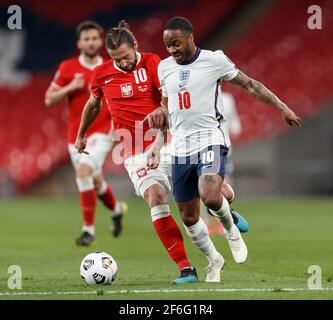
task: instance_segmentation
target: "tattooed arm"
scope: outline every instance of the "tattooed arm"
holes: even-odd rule
[[[237,85],[241,87],[249,94],[259,100],[276,108],[282,112],[282,117],[288,124],[292,126],[297,126],[299,129],[301,125],[301,119],[284,103],[273,93],[262,84],[259,82],[249,77],[239,70],[236,77],[229,82],[233,84]]]

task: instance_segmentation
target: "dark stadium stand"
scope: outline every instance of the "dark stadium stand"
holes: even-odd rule
[[[305,119],[320,110],[333,97],[333,80],[332,76],[333,66],[333,47],[331,39],[332,32],[323,32],[319,30],[309,30],[307,26],[307,8],[313,3],[309,1],[290,1],[285,0],[277,2],[266,15],[255,22],[249,31],[244,33],[243,37],[226,52],[234,62],[246,73],[269,87],[284,101]],[[224,88],[231,92],[235,97],[242,124],[242,133],[233,143],[244,143],[251,140],[274,136],[289,128],[282,122],[280,113],[258,102],[230,84],[225,84]],[[323,28],[332,28],[333,16],[333,9],[329,1],[317,1],[316,4],[321,5],[324,10]],[[286,14],[291,19],[286,19]]]
[[[3,151],[0,156],[0,167],[8,168],[10,175],[16,182],[19,188],[23,190],[35,181],[46,174],[52,169],[67,160],[67,148],[65,140],[66,135],[65,118],[65,107],[59,107],[52,110],[47,110],[43,105],[43,93],[46,88],[49,78],[33,80],[33,84],[20,89],[18,91],[6,88],[1,88],[1,105],[5,112],[1,112],[0,121],[0,133]]]
[[[66,140],[66,111],[64,106],[48,109],[43,104],[44,93],[59,61],[65,57],[73,54],[75,39],[72,29],[77,22],[88,17],[99,21],[100,16],[103,25],[108,28],[106,12],[113,17],[112,24],[119,20],[124,11],[120,10],[124,5],[135,4],[135,0],[129,1],[58,1],[53,3],[31,0],[17,2],[29,7],[30,12],[27,16],[28,32],[41,34],[42,39],[46,41],[45,50],[41,50],[40,38],[28,39],[26,53],[20,68],[32,71],[32,79],[26,86],[19,88],[0,86],[0,133],[2,148],[0,155],[0,169],[8,169],[10,176],[16,183],[18,190],[23,191],[50,171],[68,160]],[[226,51],[232,60],[245,72],[272,88],[280,97],[294,108],[302,117],[307,118],[319,110],[327,100],[332,99],[333,81],[331,75],[333,70],[332,41],[328,38],[329,34],[316,30],[309,32],[306,22],[307,16],[306,11],[309,1],[292,1],[282,0],[277,2],[265,16],[259,18],[243,36]],[[244,2],[240,0],[224,1],[194,1],[190,8],[187,1],[182,6],[175,1],[163,1],[157,6],[153,0],[144,2],[153,5],[151,11],[142,15],[142,19],[127,19],[138,39],[141,50],[157,52],[164,58],[167,54],[162,42],[162,28],[167,19],[175,15],[184,15],[191,19],[195,27],[195,37],[198,45],[223,23],[224,19],[231,16]],[[224,84],[225,88],[234,94],[243,127],[242,133],[235,142],[237,144],[278,134],[288,129],[281,120],[280,114],[269,107],[263,106],[237,88]],[[325,14],[324,27],[332,22],[333,11],[326,1],[316,1],[325,5]],[[110,171],[120,169],[109,162],[106,169]],[[52,34],[42,34],[44,24],[46,29],[52,27]],[[70,33],[58,46],[57,39],[61,39],[65,32]],[[62,53],[53,52],[57,45]],[[69,5],[80,10],[68,9]],[[59,14],[65,6],[65,14]],[[286,19],[286,11],[292,19]]]
[[[209,1],[193,2],[190,8],[187,4],[179,5],[169,12],[152,13],[144,22],[137,21],[136,23],[131,23],[131,27],[135,32],[135,33],[141,49],[145,51],[152,51],[158,53],[163,58],[167,57],[168,55],[162,40],[163,30],[164,25],[172,16],[185,16],[190,19],[195,28],[195,39],[198,44],[202,43],[205,37],[209,37],[209,33],[215,30],[235,9],[242,5],[242,1],[238,0],[231,0],[227,1]]]

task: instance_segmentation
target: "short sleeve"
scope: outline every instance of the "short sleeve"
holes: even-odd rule
[[[62,87],[63,87],[69,83],[67,78],[66,75],[66,64],[65,62],[61,62],[54,76],[53,81],[57,86]]]
[[[160,63],[158,67],[158,76],[162,92],[162,96],[164,97],[168,97],[168,94],[166,89],[164,76],[162,68],[162,64]]]
[[[235,65],[221,50],[216,50],[218,51],[215,51],[216,60],[218,67],[218,77],[224,80],[229,81],[235,78],[238,72],[238,70]]]
[[[150,57],[149,56],[150,61],[149,66],[150,64],[150,71],[151,77],[154,85],[158,90],[161,87],[158,75],[158,67],[161,60],[159,56],[155,54]]]
[[[90,82],[91,88],[91,92],[94,97],[98,98],[102,98],[104,94],[103,93],[101,86],[99,85],[96,73],[96,69],[94,69],[92,73],[91,80],[91,84]]]

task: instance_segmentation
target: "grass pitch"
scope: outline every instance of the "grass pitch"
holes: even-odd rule
[[[29,199],[1,200],[0,205],[0,219],[1,223],[0,242],[0,299],[164,299],[190,300],[198,299],[333,299],[333,275],[333,199],[299,199],[237,201],[233,207],[245,215],[250,223],[250,230],[244,237],[249,249],[249,259],[244,265],[237,265],[233,260],[226,240],[222,237],[214,236],[213,241],[226,259],[226,265],[222,275],[222,284],[206,284],[204,268],[207,264],[206,258],[192,246],[181,225],[176,208],[172,204],[172,211],[182,229],[189,260],[196,266],[200,283],[173,286],[169,282],[179,274],[177,267],[169,258],[154,232],[151,222],[148,208],[142,200],[129,201],[130,210],[124,221],[125,229],[120,238],[114,239],[109,231],[110,219],[106,209],[99,204],[96,220],[96,242],[94,248],[80,248],[75,246],[74,239],[81,233],[79,200]],[[86,286],[80,278],[79,267],[83,256],[94,251],[106,251],[115,257],[119,267],[117,280],[110,286]],[[307,285],[309,277],[307,270],[310,265],[319,265],[322,272],[322,287],[326,290],[308,290]],[[19,265],[22,270],[22,290],[9,290],[7,283],[9,278],[8,269],[9,265]]]

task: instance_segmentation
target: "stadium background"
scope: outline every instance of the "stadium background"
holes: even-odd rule
[[[245,73],[262,82],[300,115],[303,121],[303,128],[297,131],[285,125],[279,112],[256,101],[237,88],[224,83],[222,87],[234,95],[242,126],[242,134],[234,140],[235,188],[239,199],[247,199],[254,204],[262,200],[268,206],[262,211],[284,210],[283,203],[292,196],[305,206],[290,211],[291,215],[297,211],[300,219],[311,221],[302,215],[314,202],[319,205],[325,203],[323,214],[332,214],[333,174],[333,108],[333,57],[332,53],[333,7],[331,0],[278,0],[174,1],[97,0],[88,2],[74,0],[68,1],[60,0],[49,2],[34,0],[21,0],[14,3],[21,6],[23,15],[23,29],[14,31],[7,29],[7,8],[13,2],[1,0],[0,5],[0,184],[0,214],[8,224],[8,232],[17,232],[9,215],[16,204],[22,208],[26,215],[41,211],[46,207],[59,204],[57,199],[69,199],[71,206],[66,215],[70,215],[75,228],[79,221],[79,209],[74,174],[68,158],[66,140],[66,105],[49,109],[44,106],[44,93],[49,84],[60,60],[78,54],[75,45],[75,27],[80,21],[88,19],[97,20],[106,30],[125,17],[138,39],[140,51],[156,52],[163,58],[168,55],[161,40],[163,25],[173,15],[187,16],[193,23],[197,46],[207,49],[222,49]],[[123,167],[115,165],[110,157],[105,166],[105,172],[118,197],[137,203],[133,188]],[[309,30],[307,23],[309,17],[308,8],[312,4],[320,5],[323,15],[322,30]],[[252,224],[257,222],[255,205],[248,216]],[[41,221],[30,218],[29,223],[37,224]],[[323,218],[327,228],[333,222]],[[310,222],[304,226],[308,232],[311,228]],[[264,229],[268,226],[263,223],[260,227]],[[3,260],[3,265],[9,264]]]

